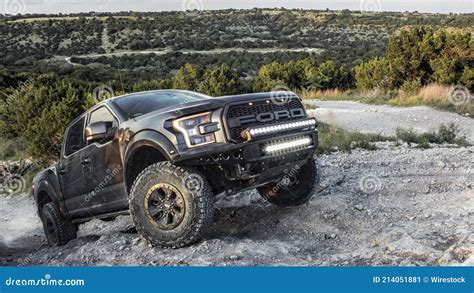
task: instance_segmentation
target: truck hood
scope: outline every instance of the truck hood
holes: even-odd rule
[[[140,121],[146,119],[154,119],[158,116],[162,117],[166,117],[166,119],[171,119],[202,112],[210,111],[215,109],[222,108],[231,103],[236,103],[248,101],[253,101],[273,99],[277,98],[276,92],[263,92],[261,93],[256,93],[237,95],[221,96],[187,103],[175,106],[172,106],[157,110],[138,117],[134,118],[135,121]],[[298,98],[298,96],[291,92],[281,92],[285,97],[285,99],[291,99]]]

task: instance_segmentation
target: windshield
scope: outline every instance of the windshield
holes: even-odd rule
[[[156,91],[152,92],[148,92],[132,94],[123,96],[113,100],[116,105],[128,118],[132,118],[140,116],[150,112],[171,106],[181,105],[180,104],[202,100],[208,98],[207,96],[195,93],[189,92]]]

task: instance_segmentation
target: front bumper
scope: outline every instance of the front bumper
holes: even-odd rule
[[[232,189],[242,189],[246,187],[253,187],[267,183],[279,179],[286,170],[290,170],[296,165],[300,166],[312,157],[318,145],[318,133],[316,128],[263,139],[249,141],[237,144],[226,143],[217,144],[193,150],[181,155],[175,162],[176,164],[196,167],[200,166],[200,170],[214,172],[207,177],[213,177],[209,180],[223,181],[225,186],[231,186]],[[288,148],[275,152],[266,152],[265,148],[270,145],[300,140],[308,138],[311,142],[297,147]]]

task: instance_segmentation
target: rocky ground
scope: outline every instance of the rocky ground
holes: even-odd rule
[[[474,147],[464,148],[445,146],[426,150],[381,143],[377,151],[355,150],[350,153],[335,153],[320,157],[322,172],[322,190],[305,206],[283,209],[272,206],[261,200],[255,192],[241,193],[231,197],[218,197],[211,236],[192,246],[177,250],[149,247],[136,232],[128,216],[122,216],[112,222],[92,221],[81,226],[78,238],[64,247],[50,248],[45,243],[40,221],[36,216],[33,202],[28,195],[0,197],[0,265],[332,265],[474,265],[474,196],[473,185]]]

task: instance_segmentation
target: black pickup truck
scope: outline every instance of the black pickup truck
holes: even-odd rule
[[[170,90],[159,90],[124,95],[103,101],[73,121],[67,128],[59,161],[36,175],[33,181],[33,193],[49,244],[53,246],[64,245],[76,237],[78,225],[94,218],[110,220],[121,214],[130,214],[139,233],[153,245],[176,248],[190,244],[200,239],[212,222],[215,194],[234,194],[245,189],[255,188],[270,203],[283,207],[303,204],[309,201],[319,182],[319,171],[313,156],[318,142],[315,118],[308,118],[300,98],[290,92],[272,92],[220,97],[211,97],[190,91]]]

